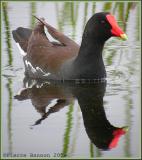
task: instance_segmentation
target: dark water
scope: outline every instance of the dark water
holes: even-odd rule
[[[140,23],[139,18],[140,3],[100,2],[39,2],[35,3],[27,2],[10,2],[3,3],[2,14],[2,153],[5,157],[9,156],[32,157],[45,156],[46,158],[53,157],[59,158],[65,156],[71,158],[117,158],[130,158],[139,157],[140,153],[140,63],[140,38],[139,27]],[[90,85],[46,83],[36,82],[24,79],[24,68],[22,58],[16,45],[12,38],[11,31],[19,26],[30,27],[34,26],[35,20],[31,15],[34,14],[45,18],[49,24],[54,26],[75,40],[79,45],[81,42],[81,38],[84,26],[93,13],[100,11],[109,11],[113,13],[117,19],[119,24],[126,33],[128,37],[128,41],[122,41],[112,37],[106,44],[103,54],[107,72],[107,83]],[[128,131],[121,135],[117,144],[114,148],[110,149],[110,144],[114,137],[112,133],[119,128],[127,126]],[[18,93],[22,88],[22,92]]]

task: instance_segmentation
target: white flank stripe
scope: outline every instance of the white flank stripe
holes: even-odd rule
[[[32,73],[37,73],[35,72],[40,71],[43,75],[44,76],[48,76],[52,73],[47,73],[42,70],[42,69],[38,67],[34,68],[30,62],[26,60],[25,59],[25,63],[27,67],[29,67]]]
[[[38,70],[44,74],[43,76],[47,76],[51,74],[52,73],[47,73],[42,70],[41,68],[37,67],[36,66],[36,70]]]
[[[30,70],[34,73],[36,73],[36,70],[29,61],[26,60],[25,62],[27,67],[30,67]]]

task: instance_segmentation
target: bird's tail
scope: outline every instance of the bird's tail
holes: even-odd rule
[[[28,41],[30,36],[31,36],[32,30],[27,28],[20,27],[18,28],[17,29],[12,31],[12,33],[13,37],[16,42],[21,48],[24,52],[27,52]]]

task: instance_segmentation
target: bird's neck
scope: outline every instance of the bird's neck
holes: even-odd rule
[[[79,77],[80,78],[91,78],[89,79],[96,78],[103,78],[107,75],[106,74],[105,68],[102,56],[102,53],[105,41],[98,41],[90,38],[84,37],[86,38],[83,38],[79,53],[77,57],[74,62],[74,68],[76,73]]]

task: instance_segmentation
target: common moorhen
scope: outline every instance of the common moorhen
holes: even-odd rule
[[[103,81],[106,77],[106,72],[103,60],[102,55],[103,48],[106,40],[113,36],[122,38],[124,40],[128,39],[125,33],[121,30],[116,21],[113,15],[107,12],[101,12],[93,15],[88,21],[85,28],[82,38],[81,47],[77,44],[71,39],[48,24],[46,23],[44,19],[39,19],[39,21],[36,25],[33,30],[26,28],[20,27],[13,31],[13,35],[14,39],[17,43],[23,50],[23,58],[25,66],[25,73],[28,77],[52,80],[77,80],[84,81],[88,80],[95,81]],[[50,42],[46,35],[44,30],[44,26],[47,28],[52,37],[59,41],[59,43],[55,42]]]

